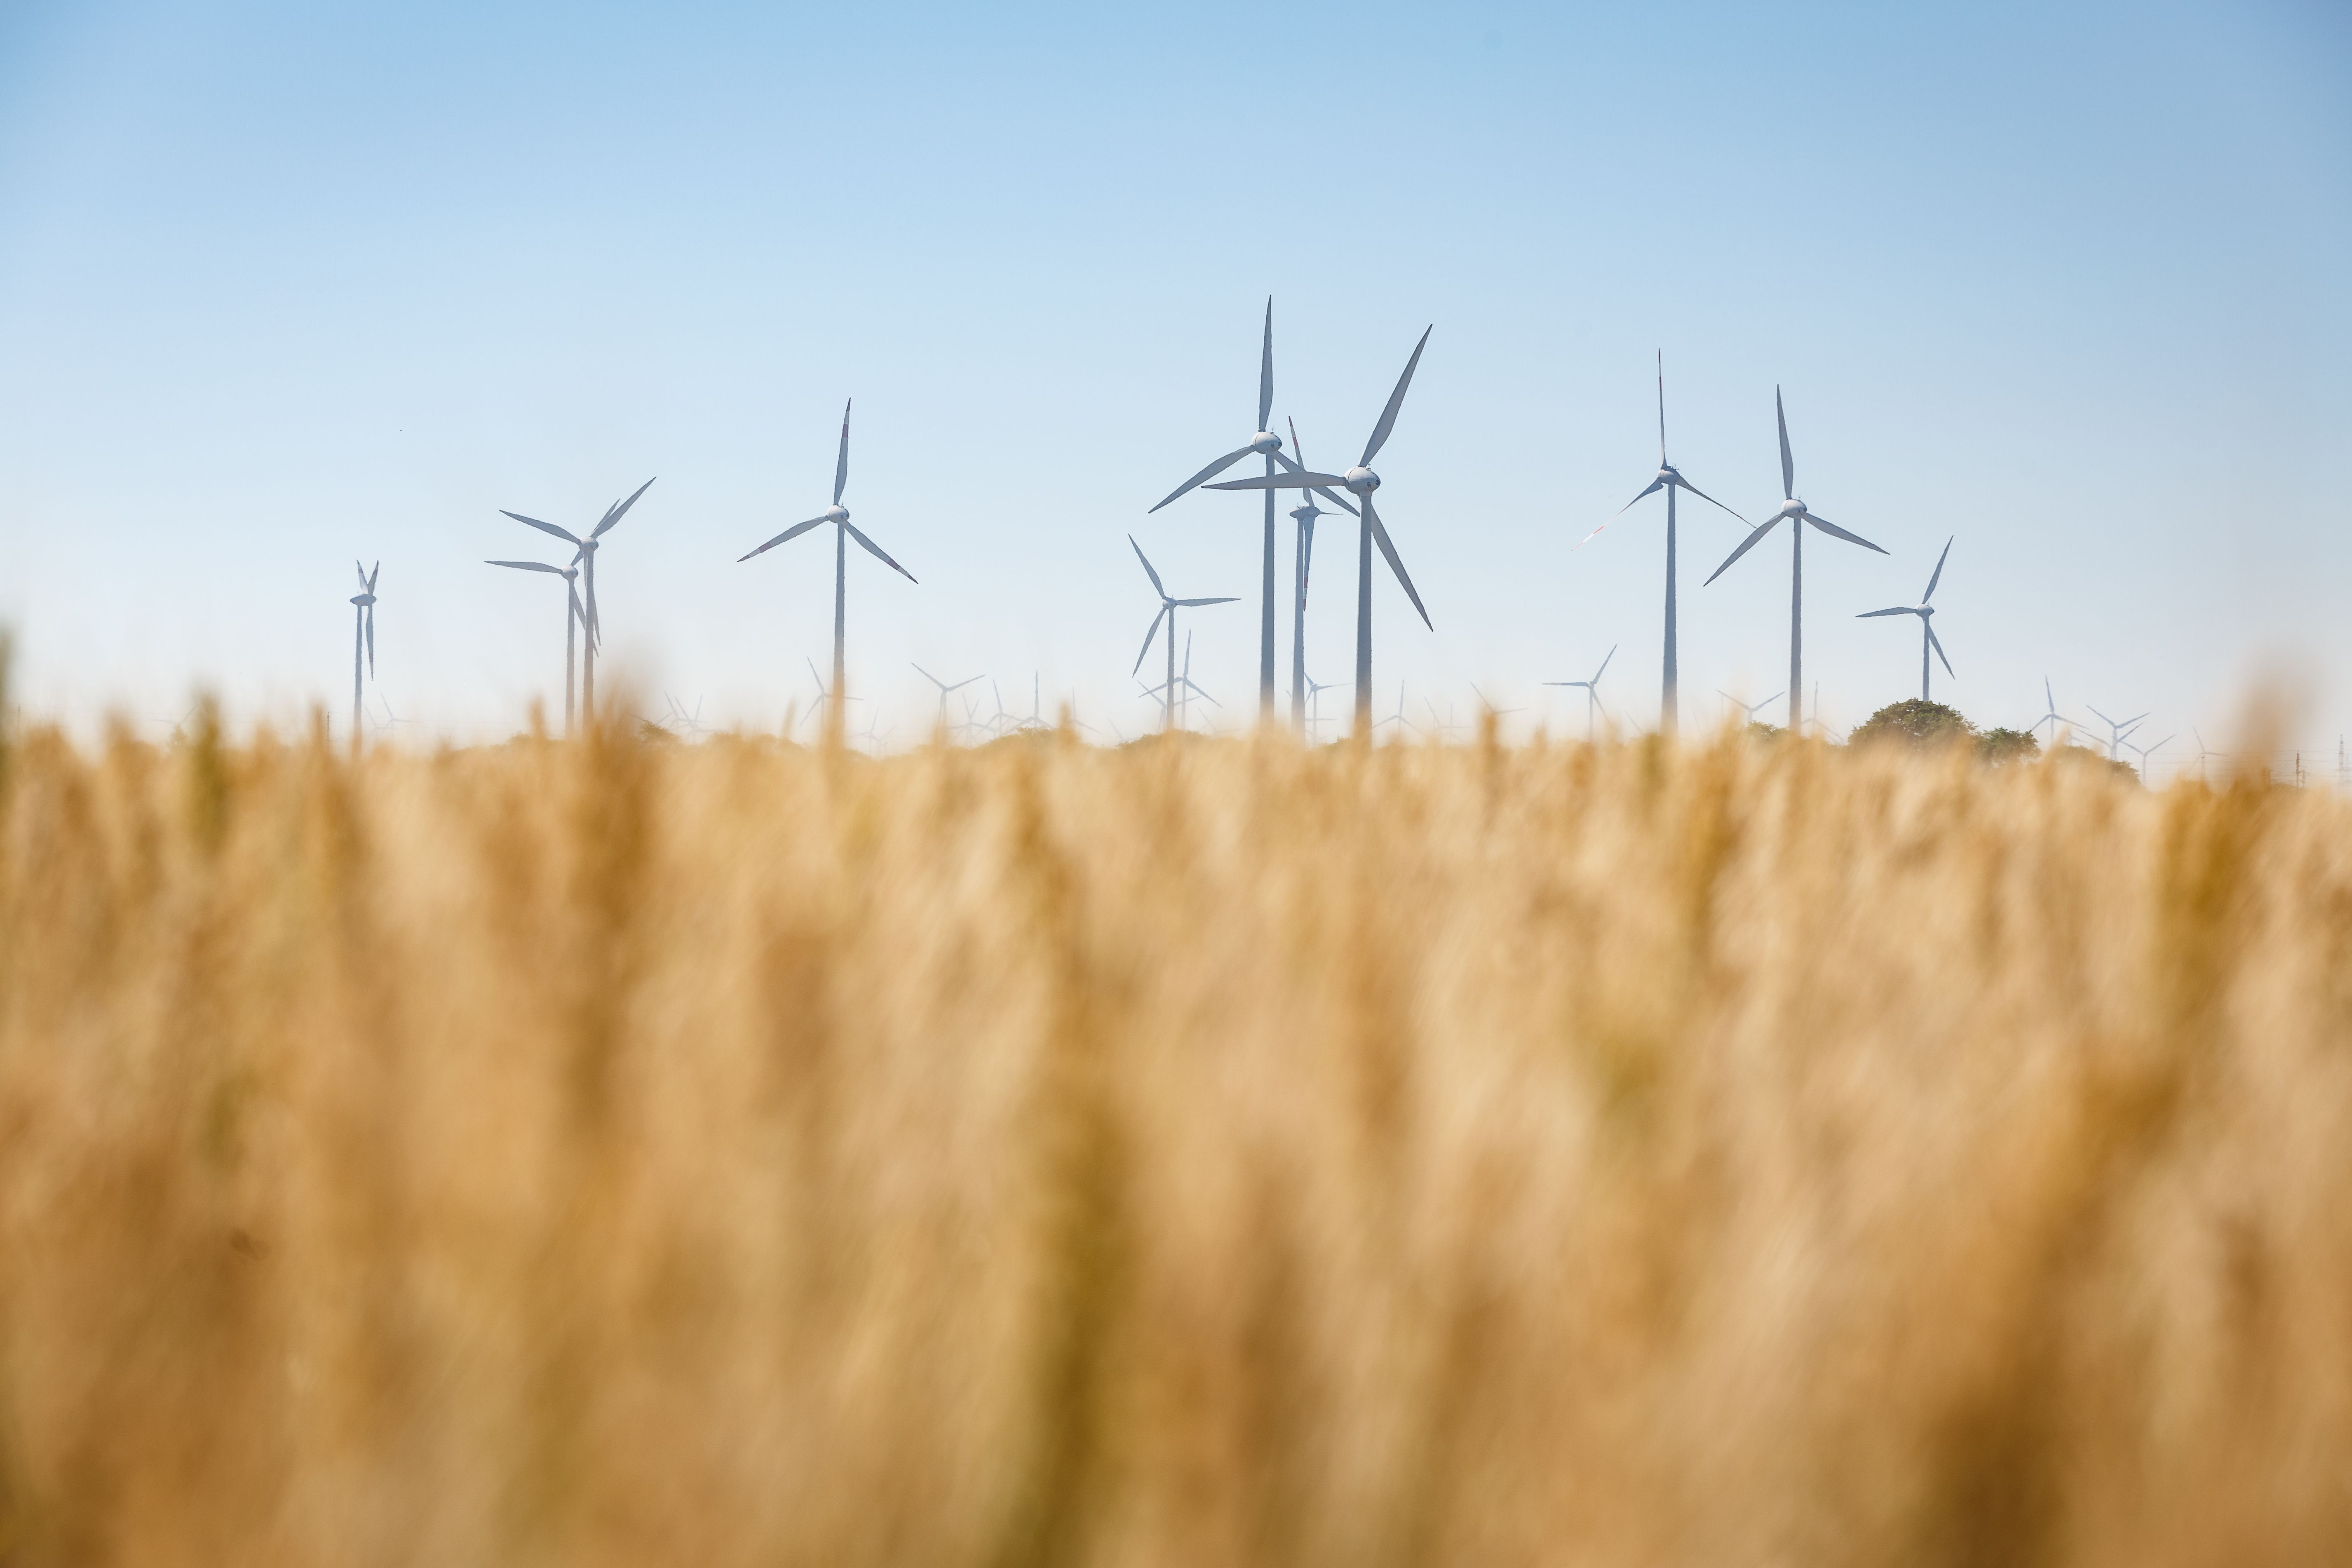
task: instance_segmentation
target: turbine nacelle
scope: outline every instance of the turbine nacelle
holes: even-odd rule
[[[357,606],[366,606],[371,605],[376,602],[375,595],[364,594],[353,596],[348,601]]]
[[[1348,469],[1343,477],[1346,488],[1351,492],[1360,496],[1370,496],[1381,487],[1382,481],[1378,474],[1367,467],[1360,465]]]
[[[824,515],[824,520],[838,525],[846,525],[851,514],[847,510],[837,503],[828,508]]]
[[[1260,455],[1271,455],[1284,446],[1280,437],[1269,431],[1260,430],[1252,437],[1246,447],[1247,451]]]
[[[1781,518],[1801,519],[1805,515],[1806,510],[1805,503],[1800,499],[1792,499],[1786,501],[1775,515],[1775,520]]]

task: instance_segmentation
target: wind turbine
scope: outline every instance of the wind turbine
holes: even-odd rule
[[[1174,698],[1178,691],[1179,682],[1176,667],[1175,618],[1178,608],[1197,607],[1237,601],[1232,596],[1178,599],[1168,595],[1159,574],[1129,534],[1130,544],[1161,602],[1130,675],[1139,670],[1164,618],[1168,625],[1167,650],[1168,668],[1166,686],[1169,696],[1162,721],[1171,728],[1175,721]]]
[[[572,565],[584,570],[584,616],[588,630],[582,679],[582,707],[592,722],[595,715],[593,679],[596,655],[601,643],[601,623],[595,589],[595,559],[602,537],[614,528],[654,481],[651,478],[625,500],[613,503],[585,539],[558,526],[510,511],[502,514],[576,545]]]
[[[580,574],[578,567],[558,567],[539,562],[519,561],[488,561],[488,564],[508,568],[558,575],[567,583],[567,612],[564,734],[569,738],[574,728],[574,639],[577,629],[586,624],[586,615],[575,583]],[[590,637],[593,643],[594,635],[592,628]]]
[[[2109,761],[2120,760],[2116,756],[2121,742],[2148,714],[2145,712],[2130,720],[2118,721],[2108,717],[2095,707],[2089,707],[2089,710],[2110,727]]]
[[[946,718],[946,707],[948,696],[985,678],[984,673],[952,683],[945,682],[916,664],[911,665],[939,689],[938,726],[953,736],[963,726],[950,726]]]
[[[665,692],[673,729],[689,740],[698,739],[707,732],[699,719],[699,710],[703,704],[700,697],[690,712],[673,694]]]
[[[1282,440],[1268,428],[1273,403],[1272,296],[1265,306],[1256,429],[1244,446],[1213,461],[1151,508],[1146,515],[1160,510],[1251,454],[1261,454],[1265,458],[1265,477],[1270,479],[1282,468],[1302,471],[1281,449]],[[1270,485],[1223,486],[1216,489],[1252,488],[1268,489],[1264,507],[1262,628],[1261,633],[1261,720],[1269,720],[1273,713],[1276,636],[1276,506]],[[1340,481],[1327,479],[1319,482],[1326,487]]]
[[[2073,727],[2079,722],[2060,713],[2054,708],[2054,698],[2047,677],[2045,677],[2045,713],[2029,726],[2029,731],[2039,729],[2046,722],[2053,726],[2051,735],[2053,745],[2059,725]]]
[[[1298,674],[1306,687],[1308,708],[1307,721],[1309,741],[1319,741],[1319,695],[1322,690],[1334,689],[1337,683],[1318,683],[1302,670]]]
[[[1923,632],[1922,660],[1922,701],[1929,700],[1929,649],[1944,663],[1948,674],[1953,673],[1944,651],[1932,628],[1933,609],[1930,604],[1952,542],[1949,537],[1917,606],[1897,606],[1861,614],[1855,618],[1874,618],[1900,615],[1911,615],[1919,617]]]
[[[1425,328],[1364,448],[1359,464],[1341,476],[1300,469],[1288,474],[1222,482],[1209,487],[1219,490],[1305,489],[1320,495],[1340,488],[1354,494],[1360,505],[1355,719],[1358,731],[1368,731],[1371,714],[1371,552],[1375,543],[1426,626],[1434,628],[1373,506],[1372,496],[1383,481],[1369,466],[1388,439],[1432,328]]]
[[[1801,621],[1801,547],[1804,525],[1809,523],[1829,535],[1885,554],[1884,549],[1817,516],[1794,493],[1792,458],[1780,387],[1776,386],[1776,415],[1778,421],[1780,463],[1784,484],[1784,504],[1775,515],[1755,528],[1706,582],[1711,583],[1783,521],[1791,521],[1792,542],[1790,673],[1787,689],[1790,706],[1789,728],[1791,734],[1801,734],[1802,715]]]
[[[845,486],[852,400],[845,400],[832,503],[824,513],[791,527],[738,559],[740,564],[827,521],[836,526],[836,548],[831,724],[836,731],[844,718],[844,664],[845,603],[845,544],[853,537],[864,549],[912,583],[916,582],[911,574],[850,522],[850,513],[840,502]]]
[[[2192,735],[2197,740],[2198,749],[2197,754],[2199,765],[2200,784],[2207,781],[2207,762],[2210,757],[2226,754],[2210,751],[2201,739],[2201,734],[2192,725]]]
[[[1307,680],[1305,671],[1305,620],[1316,521],[1326,512],[1315,505],[1315,496],[1320,492],[1350,515],[1358,515],[1355,508],[1330,492],[1310,490],[1303,495],[1301,504],[1289,512],[1297,526],[1294,606],[1293,679],[1291,690],[1291,716],[1294,729],[1305,733],[1306,720],[1304,709],[1312,683]],[[1303,465],[1303,450],[1296,431],[1295,421],[1287,417],[1293,452],[1298,452]]]
[[[2147,766],[2150,757],[2171,740],[2177,737],[2177,733],[2167,737],[2150,745],[2143,746],[2126,742],[2126,748],[2137,752],[2141,759],[2139,773],[2144,784],[2147,778]]]
[[[355,560],[354,566],[362,592],[350,599],[355,609],[354,639],[354,700],[352,749],[355,756],[362,745],[363,713],[362,700],[362,657],[363,641],[368,672],[372,674],[373,667],[373,608],[376,603],[374,585],[380,572],[380,560],[373,573],[362,570]]]
[[[1370,727],[1374,732],[1393,724],[1419,735],[1420,730],[1405,717],[1405,683],[1401,681],[1397,711],[1390,717]]]
[[[1743,710],[1744,723],[1752,724],[1757,722],[1756,714],[1784,693],[1777,692],[1761,700],[1751,704],[1717,689],[1717,694]]]
[[[1678,713],[1676,491],[1685,489],[1748,526],[1745,518],[1691,484],[1667,459],[1663,388],[1663,350],[1657,352],[1660,459],[1658,475],[1615,515],[1621,515],[1642,500],[1663,489],[1666,495],[1666,566],[1664,612],[1664,642],[1661,716],[1661,731],[1671,738],[1676,731]],[[1578,544],[1589,542],[1610,525],[1606,521]]]
[[[1604,712],[1597,694],[1597,687],[1617,647],[1613,646],[1594,676],[1586,681],[1562,681],[1543,683],[1549,687],[1579,688],[1588,690],[1588,743],[1592,740],[1595,727],[1594,722],[1596,713]]]
[[[1433,699],[1425,696],[1424,704],[1431,715],[1433,727],[1442,742],[1467,727],[1452,717],[1452,709],[1450,700],[1444,716],[1441,718]]]

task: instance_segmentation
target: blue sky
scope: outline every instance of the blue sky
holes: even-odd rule
[[[2065,708],[2129,709],[2218,743],[2253,679],[2286,671],[2306,695],[2296,740],[2327,751],[2352,724],[2352,21],[2320,4],[1878,6],[1025,8],[21,4],[0,12],[0,616],[19,630],[21,700],[82,723],[114,707],[161,731],[203,685],[249,718],[347,705],[351,558],[382,559],[381,689],[398,711],[457,736],[503,733],[536,694],[560,703],[560,600],[539,581],[478,564],[533,549],[501,507],[577,524],[659,474],[601,562],[610,658],[716,720],[774,725],[830,646],[830,546],[814,536],[740,566],[734,557],[826,502],[841,400],[858,398],[848,505],[922,583],[850,563],[851,679],[911,741],[933,705],[911,663],[1078,697],[1082,717],[1149,727],[1127,675],[1154,603],[1124,539],[1132,531],[1179,593],[1243,596],[1196,616],[1195,676],[1237,720],[1255,706],[1258,523],[1253,498],[1196,495],[1147,519],[1146,507],[1253,425],[1259,315],[1276,296],[1276,401],[1318,464],[1352,458],[1421,328],[1436,330],[1381,468],[1383,511],[1436,623],[1427,632],[1385,579],[1374,592],[1381,706],[1471,708],[1470,686],[1575,731],[1581,694],[1545,690],[1620,647],[1603,697],[1633,723],[1656,716],[1664,526],[1653,502],[1574,549],[1654,468],[1653,351],[1664,349],[1675,462],[1751,518],[1778,503],[1771,390],[1785,388],[1802,493],[1889,557],[1820,541],[1807,552],[1807,669],[1834,725],[1916,689],[1916,636],[1853,613],[1913,599],[1951,535],[1938,626],[1959,676],[1937,689],[1984,723],[2030,720],[2047,673]],[[1769,542],[1705,589],[1738,526],[1686,511],[1682,605],[1685,712],[1784,683],[1788,550]],[[1317,679],[1346,681],[1352,663],[1353,539],[1328,529],[1307,642]]]

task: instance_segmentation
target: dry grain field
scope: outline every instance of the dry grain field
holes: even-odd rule
[[[1752,742],[1305,749],[1276,738],[1093,748],[1054,736],[885,759],[735,739],[683,747],[605,737],[346,760],[318,738],[83,748],[37,729],[10,737],[0,778],[0,1562],[14,1564],[1471,1565],[2314,1564],[2352,1563],[2352,810],[2318,791],[2142,789],[2105,768]]]

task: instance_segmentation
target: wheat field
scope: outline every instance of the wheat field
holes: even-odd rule
[[[15,733],[0,766],[0,1552],[12,1564],[1971,1564],[2326,1563],[2352,1556],[2352,816],[2335,797],[2284,788],[2143,790],[2103,768],[1750,742],[1305,749],[1277,737],[1092,748],[1063,735],[875,759],[745,739],[669,746],[613,737],[344,759],[320,737],[227,743],[209,726],[171,749]]]

